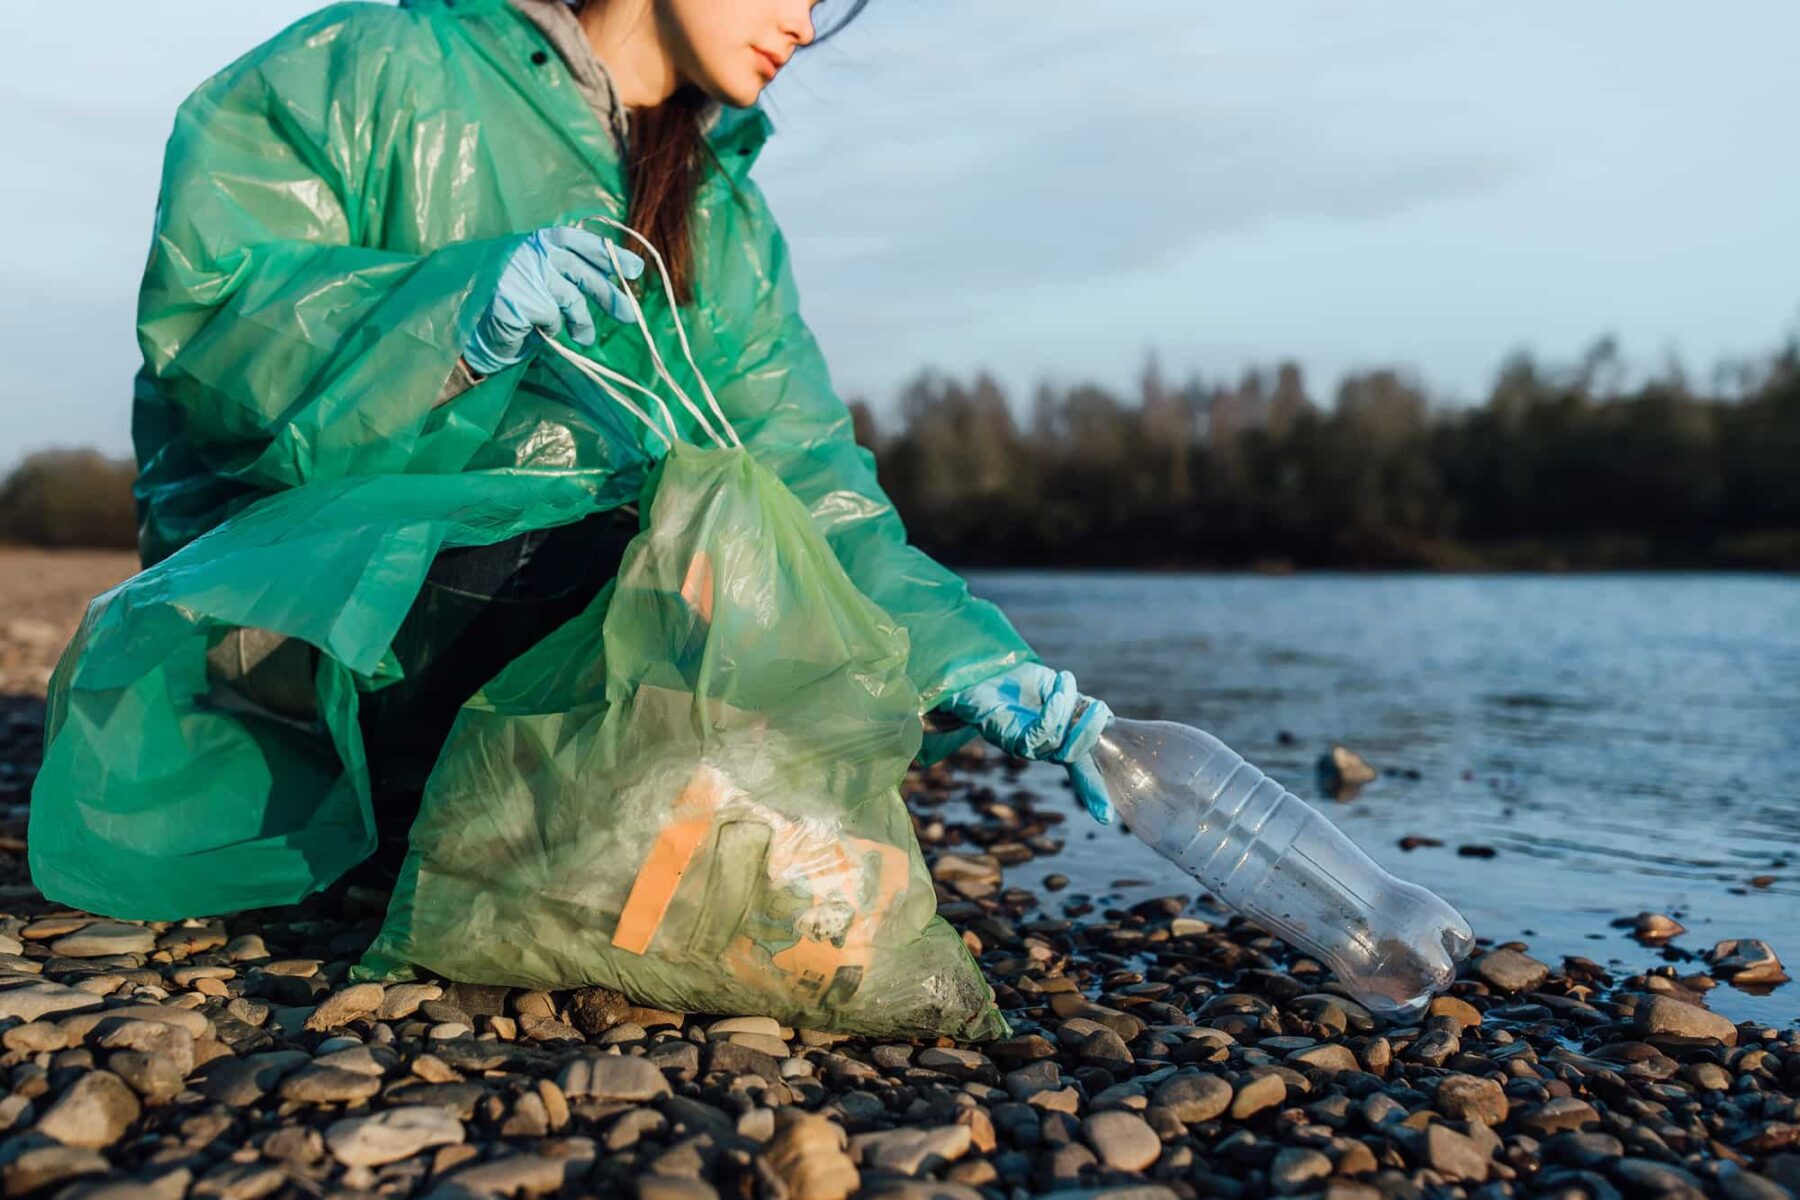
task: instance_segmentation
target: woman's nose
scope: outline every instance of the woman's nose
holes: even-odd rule
[[[816,33],[811,13],[813,5],[812,0],[799,0],[799,3],[786,6],[785,16],[781,28],[783,33],[792,38],[801,46],[807,46],[814,40]]]

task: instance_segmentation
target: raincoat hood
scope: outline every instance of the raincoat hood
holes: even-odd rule
[[[568,72],[598,118],[622,141],[629,127],[629,111],[621,104],[609,67],[594,54],[571,7],[563,0],[399,0],[399,8],[415,10],[436,9],[453,17],[476,20],[494,20],[496,10],[512,10],[535,27]],[[728,106],[708,97],[702,110],[701,125],[722,160],[733,158],[742,160],[726,167],[738,178],[748,172],[774,128],[760,103],[743,108]]]
[[[562,58],[596,115],[614,131],[621,146],[626,143],[629,130],[629,112],[620,101],[616,83],[609,68],[596,55],[571,4],[564,0],[509,0],[513,5],[540,30]],[[726,108],[708,96],[701,113],[701,129],[710,132]]]

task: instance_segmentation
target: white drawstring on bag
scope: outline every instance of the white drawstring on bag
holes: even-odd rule
[[[598,220],[623,231],[643,245],[657,266],[683,354],[711,410],[730,439],[727,443],[689,396],[672,377],[651,334],[638,299],[623,283],[625,274],[610,242],[607,249],[621,290],[630,300],[637,325],[648,347],[658,375],[706,433],[716,447],[742,446],[742,441],[720,407],[708,383],[695,362],[685,328],[678,311],[669,274],[660,252],[641,233],[611,218],[597,214],[582,220]],[[544,338],[545,343],[644,424],[670,448],[680,435],[668,408],[659,394],[630,378],[569,349],[551,338]],[[646,412],[613,385],[630,387],[653,399],[667,427],[667,433]]]

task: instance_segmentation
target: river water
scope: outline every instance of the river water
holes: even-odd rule
[[[1630,972],[1665,961],[1610,922],[1646,909],[1672,915],[1689,929],[1670,946],[1698,954],[1725,937],[1762,937],[1800,979],[1800,578],[1716,574],[1565,576],[1240,575],[980,571],[967,574],[973,591],[999,604],[1048,664],[1073,671],[1083,687],[1125,716],[1182,721],[1211,731],[1332,818],[1387,869],[1431,888],[1460,908],[1482,938],[1525,940],[1545,962],[1576,953]],[[1052,765],[1034,764],[1023,780],[1069,797],[1066,851],[1008,871],[1009,881],[1032,887],[1053,870],[1071,876],[1069,891],[1123,903],[1198,887],[1132,836],[1088,823]],[[1760,997],[1721,985],[1708,1003],[1735,1019],[1784,1024],[1800,1018],[1800,981]],[[1315,763],[1334,741],[1359,751],[1383,774],[1345,802],[1323,795]],[[1404,851],[1397,843],[1408,834],[1441,839],[1445,845]],[[1492,848],[1492,858],[1461,857],[1460,846]],[[1694,959],[1675,963],[1682,972],[1705,969]]]

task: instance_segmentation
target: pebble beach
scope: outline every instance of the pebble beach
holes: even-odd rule
[[[877,1041],[785,1026],[756,1014],[667,1013],[597,988],[547,993],[430,979],[382,987],[346,978],[381,921],[386,895],[343,885],[295,907],[174,923],[119,922],[53,907],[31,888],[25,864],[29,789],[40,752],[43,684],[87,597],[130,568],[122,557],[0,553],[0,617],[0,1190],[10,1197],[570,1196],[766,1200],[1261,1197],[1800,1196],[1800,1028],[1729,1020],[1708,1004],[1717,989],[1782,989],[1787,975],[1766,942],[1748,935],[1697,947],[1633,974],[1580,956],[1534,956],[1529,943],[1483,941],[1455,984],[1412,1023],[1382,1023],[1336,987],[1328,971],[1170,877],[1169,893],[1115,908],[1094,883],[1057,874],[1057,857],[1083,818],[1067,794],[1021,786],[1026,764],[972,752],[909,775],[904,787],[946,917],[980,962],[1013,1034],[982,1044]],[[1640,946],[1665,947],[1685,932],[1662,913],[1619,915]],[[1034,889],[1008,881],[1029,863]]]

